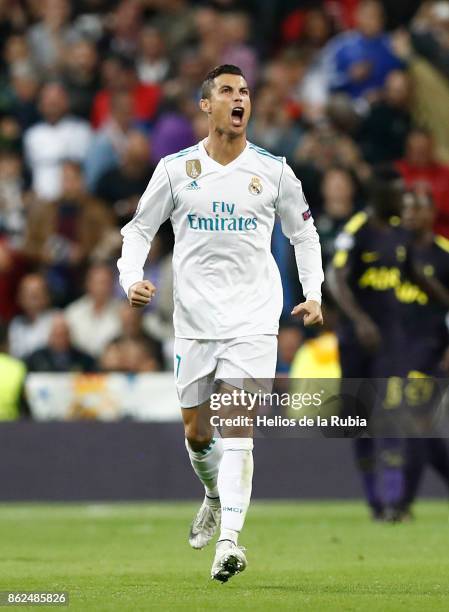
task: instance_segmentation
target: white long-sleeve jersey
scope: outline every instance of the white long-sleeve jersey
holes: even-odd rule
[[[323,276],[319,239],[300,182],[285,161],[250,143],[236,159],[224,166],[213,160],[201,143],[162,159],[157,166],[146,190],[140,200],[134,218],[122,229],[123,243],[122,255],[118,262],[121,284],[126,294],[133,283],[143,280],[143,268],[153,239],[160,225],[170,217],[175,236],[173,259],[174,287],[174,326],[176,337],[195,339],[221,339],[263,334],[277,334],[283,299],[280,274],[271,252],[271,238],[276,212],[280,217],[283,231],[295,248],[299,277],[306,298],[320,301]]]

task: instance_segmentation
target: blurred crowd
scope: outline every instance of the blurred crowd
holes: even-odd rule
[[[211,67],[225,62],[242,67],[252,91],[253,111],[247,138],[277,155],[284,155],[302,181],[321,239],[325,264],[333,257],[335,237],[350,217],[365,206],[365,185],[375,171],[387,168],[401,176],[408,187],[417,186],[431,194],[437,209],[436,232],[449,236],[449,1],[388,0],[217,0],[210,2],[179,0],[0,0],[0,313],[4,350],[25,363],[28,371],[158,371],[172,368],[172,338],[171,251],[174,242],[170,225],[164,225],[153,243],[145,274],[159,289],[155,300],[143,311],[130,309],[118,284],[116,264],[121,245],[120,228],[130,219],[159,159],[198,141],[207,135],[207,118],[198,111],[200,84]],[[290,246],[276,224],[272,247],[283,278],[285,307],[280,336],[279,372],[287,372],[303,339],[302,329],[287,317],[300,294],[294,257]]]

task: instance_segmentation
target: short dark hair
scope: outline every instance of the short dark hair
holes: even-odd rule
[[[245,78],[243,73],[241,69],[237,66],[229,64],[224,64],[216,67],[209,72],[206,76],[202,84],[201,91],[201,98],[209,98],[213,87],[215,78],[223,74],[229,74],[241,76]]]
[[[378,216],[384,219],[389,219],[390,217],[398,214],[404,189],[402,178],[395,178],[395,171],[389,172],[386,168],[384,174],[380,171],[366,184],[367,190],[368,200],[375,210]]]

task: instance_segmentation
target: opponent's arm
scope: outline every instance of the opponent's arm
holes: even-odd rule
[[[303,193],[301,182],[297,179],[292,170],[285,162],[280,180],[279,193],[276,203],[276,210],[280,217],[283,232],[294,247],[299,279],[301,284],[306,301],[298,305],[293,309],[292,314],[302,316],[305,325],[322,324],[323,320],[321,309],[321,286],[324,279],[322,266],[321,249],[318,235],[311,214],[309,207]]]
[[[365,348],[371,351],[376,351],[381,342],[381,335],[376,325],[365,311],[359,305],[350,286],[349,279],[351,271],[351,253],[354,237],[343,234],[336,241],[347,239],[346,249],[339,249],[334,257],[333,261],[326,271],[328,289],[342,312],[353,322],[356,334],[359,341]]]
[[[422,266],[414,260],[413,253],[408,252],[408,255],[406,263],[406,273],[412,282],[417,285],[433,300],[445,307],[449,309],[449,292],[446,287],[438,278],[426,276]]]
[[[152,241],[161,224],[168,219],[173,209],[173,199],[170,184],[164,162],[162,159],[157,166],[147,188],[141,198],[133,218],[121,231],[123,237],[122,254],[117,263],[120,274],[120,283],[133,307],[142,307],[149,303],[157,289],[148,281],[143,281],[143,268],[150,250]]]

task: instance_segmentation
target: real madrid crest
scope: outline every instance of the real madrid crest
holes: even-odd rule
[[[252,177],[251,181],[248,187],[250,193],[254,195],[258,195],[263,191],[263,187],[261,181],[258,177]]]
[[[201,163],[199,159],[195,159],[193,160],[187,160],[186,163],[186,171],[187,175],[193,179],[196,179],[201,173],[202,172]]]

